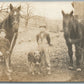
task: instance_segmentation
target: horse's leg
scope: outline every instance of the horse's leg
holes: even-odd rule
[[[36,68],[34,63],[32,61],[31,67],[31,71],[33,76],[35,74],[35,70]]]
[[[5,61],[6,61],[6,70],[7,68],[6,75],[7,75],[9,80],[12,80],[11,74],[12,70],[10,70],[9,61],[9,54],[8,56]]]
[[[11,75],[11,71],[9,65],[9,53],[6,53],[5,51],[4,58],[4,72],[7,76],[9,80],[12,80]]]
[[[9,61],[10,53],[7,53],[6,56],[5,63],[6,61],[6,66],[7,70],[9,73],[13,71],[10,70]]]
[[[73,59],[72,55],[73,57],[72,45],[71,43],[70,45],[70,43],[66,41],[66,42],[68,49],[68,54],[70,58],[70,62],[69,69],[73,69]]]
[[[81,71],[80,65],[81,55],[80,48],[81,48],[80,44],[76,44],[76,52],[75,53],[76,57],[76,61],[77,71]]]
[[[17,32],[13,42],[12,47],[10,53],[9,61],[9,65],[11,65],[11,56],[14,46],[15,46],[18,34],[18,32]]]

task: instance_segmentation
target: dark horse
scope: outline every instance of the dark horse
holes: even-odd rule
[[[0,29],[5,29],[7,34],[6,37],[10,42],[11,43],[12,43],[11,49],[10,50],[9,63],[10,65],[11,63],[11,56],[13,49],[15,45],[18,34],[19,23],[20,19],[20,12],[21,6],[20,6],[16,8],[11,5],[13,4],[10,4],[10,12],[7,18],[3,20],[0,24]],[[15,38],[14,36],[15,34]],[[13,37],[14,37],[14,38],[13,39]],[[13,41],[12,42],[12,40],[13,40]]]
[[[82,54],[82,50],[84,49],[84,26],[81,22],[77,22],[79,21],[73,16],[73,12],[72,10],[70,14],[65,14],[63,10],[62,12],[63,18],[63,23],[64,37],[66,41],[66,44],[68,48],[68,52],[70,59],[70,67],[68,68],[73,69],[73,56],[72,58],[73,55],[72,44],[74,44],[75,48],[76,61],[77,71],[81,71],[80,65],[81,63],[80,62]]]

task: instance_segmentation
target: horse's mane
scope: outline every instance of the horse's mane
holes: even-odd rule
[[[2,28],[2,24],[8,19],[9,15],[9,13],[3,12],[4,11],[0,12],[0,17],[1,15],[0,20],[0,30]]]
[[[4,11],[0,12],[0,23],[4,21],[9,15],[9,13],[3,12]]]

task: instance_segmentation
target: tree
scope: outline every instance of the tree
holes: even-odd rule
[[[27,14],[25,18],[25,24],[26,28],[28,25],[29,19],[32,18],[32,6],[29,6],[31,5],[27,3]]]
[[[3,2],[0,7],[0,12],[3,12],[1,11],[8,13],[8,11],[9,7],[4,8],[4,4],[6,3]]]

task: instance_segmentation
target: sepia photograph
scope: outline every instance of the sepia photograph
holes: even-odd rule
[[[11,2],[7,1],[9,2],[0,2],[0,82],[84,82],[84,1],[49,1],[51,2],[46,1],[38,2],[40,1],[34,2],[36,1],[19,1]]]

